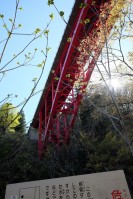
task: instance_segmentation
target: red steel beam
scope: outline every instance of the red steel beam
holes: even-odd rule
[[[100,11],[100,5],[104,4],[107,0],[95,0],[95,6],[92,5],[93,0],[85,0],[84,2],[88,5],[82,9],[78,6],[73,12],[75,13],[74,19],[69,28],[69,24],[66,31],[70,33],[66,36],[71,38],[71,42],[67,42],[67,38],[65,38],[65,43],[59,58],[56,62],[56,66],[52,72],[48,86],[43,93],[36,112],[33,121],[31,125],[35,128],[39,128],[39,137],[38,146],[39,154],[40,158],[43,150],[45,149],[48,142],[56,143],[58,145],[69,142],[71,129],[72,129],[77,115],[78,109],[82,99],[85,90],[88,84],[83,84],[80,88],[78,92],[75,91],[74,84],[78,79],[82,77],[82,83],[88,83],[94,68],[97,60],[103,47],[103,45],[94,51],[94,56],[91,60],[88,66],[87,72],[84,72],[84,67],[90,57],[86,56],[84,60],[81,67],[77,62],[80,55],[78,48],[83,40],[87,36],[92,36],[92,32],[97,29],[97,22],[99,17]],[[91,20],[89,24],[84,25],[80,22],[87,19]],[[72,20],[72,15],[69,19]],[[96,36],[96,42],[98,39]]]
[[[57,107],[58,100],[60,96],[60,92],[58,91],[61,91],[61,93],[64,86],[63,84],[65,76],[66,76],[67,66],[70,66],[71,62],[72,61],[68,58],[72,55],[73,49],[74,47],[72,46],[76,46],[77,40],[75,36],[76,34],[77,36],[82,26],[80,23],[81,19],[84,18],[85,14],[88,11],[84,8],[83,8],[80,13],[76,20],[76,24],[73,30],[74,30],[72,35],[70,44],[67,51],[64,62],[61,69],[61,73],[59,78],[57,87],[54,93],[53,94],[53,98],[51,106],[51,110],[50,111],[49,116],[46,127],[45,132],[45,136],[44,134],[45,138],[47,134],[46,132],[48,131],[50,124],[53,113],[54,115],[57,111],[56,110],[56,105]],[[87,3],[87,0],[84,2]]]
[[[42,113],[40,110],[39,115],[39,133],[38,131],[39,134],[38,139],[39,137],[38,142],[38,154],[41,159],[42,149],[42,132],[43,134],[42,129]]]

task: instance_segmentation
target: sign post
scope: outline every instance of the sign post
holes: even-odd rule
[[[28,182],[15,184],[11,184],[7,185],[5,199],[131,199],[131,198],[128,187],[125,177],[124,173],[121,169],[117,171],[113,171],[100,173],[90,174],[60,178]]]

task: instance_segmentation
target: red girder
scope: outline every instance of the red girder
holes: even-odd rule
[[[94,56],[88,65],[88,68],[86,72],[84,72],[84,67],[89,58],[88,56],[84,58],[83,67],[82,67],[77,64],[77,60],[80,54],[78,50],[79,45],[86,35],[91,35],[92,31],[96,29],[96,23],[98,19],[100,12],[100,5],[108,1],[105,0],[95,0],[95,6],[92,5],[92,0],[84,0],[87,5],[85,8],[74,7],[73,11],[75,15],[72,23],[70,28],[68,24],[66,31],[69,33],[65,39],[65,43],[59,58],[56,62],[56,67],[52,71],[49,77],[49,82],[47,87],[43,93],[36,112],[33,121],[31,125],[35,128],[39,128],[39,137],[38,146],[39,156],[41,156],[43,150],[45,149],[48,142],[53,142],[59,145],[63,143],[68,143],[70,139],[70,133],[72,129],[77,115],[78,109],[84,93],[84,89],[86,89],[88,81],[89,81],[97,60],[103,47],[102,45],[95,53],[94,51]],[[74,87],[74,83],[81,78],[83,79],[80,82],[84,83],[77,92]],[[90,23],[84,25],[80,22],[86,19],[90,19]],[[68,37],[71,38],[70,42],[66,42]],[[70,19],[72,22],[72,15]]]

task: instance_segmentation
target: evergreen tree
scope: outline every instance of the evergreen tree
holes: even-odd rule
[[[19,119],[19,123],[20,123],[17,127],[16,125],[15,131],[17,132],[24,133],[25,135],[26,131],[26,123],[24,111],[23,110],[20,114],[21,117]]]

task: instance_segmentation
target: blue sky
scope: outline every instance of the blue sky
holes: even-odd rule
[[[20,0],[20,5],[18,6],[23,8],[23,10],[18,10],[16,22],[16,27],[20,24],[23,26],[13,32],[18,33],[32,33],[38,28],[42,30],[46,27],[50,19],[49,15],[54,12],[54,18],[48,28],[49,30],[48,45],[51,49],[49,52],[43,76],[40,82],[36,91],[44,88],[45,83],[47,79],[49,72],[55,57],[66,25],[60,17],[54,7],[52,6],[49,7],[47,4],[47,0],[34,0],[30,1],[24,0]],[[5,72],[4,77],[0,83],[0,101],[4,98],[9,94],[16,95],[19,97],[10,99],[10,102],[15,106],[22,102],[29,95],[34,84],[32,79],[39,76],[41,69],[35,65],[41,63],[44,58],[42,55],[41,51],[46,49],[46,41],[45,36],[32,43],[24,52],[8,65],[3,69],[7,70],[12,68],[18,66],[17,62],[23,63],[25,56],[28,52],[33,53],[35,48],[37,48],[36,56],[32,62],[31,61],[32,66],[25,66],[15,70],[7,72]],[[29,36],[13,35],[9,41],[4,54],[0,67],[1,69],[9,61],[13,58],[13,55],[21,51],[28,43],[34,36]],[[6,1],[2,0],[0,8],[0,14],[4,14],[4,19],[6,24],[9,29],[11,28],[11,23],[8,18],[13,19],[15,7],[15,0],[10,1]],[[29,122],[33,117],[39,101],[41,93],[33,97],[24,108],[26,118],[26,122]],[[68,21],[74,2],[74,0],[55,0],[55,3],[59,11],[64,11],[66,21]],[[0,38],[0,42],[7,37],[7,33],[5,29],[1,19],[0,24],[0,32],[1,30]],[[0,44],[0,52],[3,50],[4,42]],[[1,72],[0,79],[2,76]]]
[[[54,18],[48,28],[49,32],[48,45],[51,49],[49,52],[43,75],[36,90],[36,91],[41,90],[44,88],[50,69],[51,68],[63,34],[66,25],[57,12],[53,6],[47,6],[47,0],[34,0],[30,1],[24,0],[20,0],[19,8],[22,7],[22,11],[18,10],[16,22],[16,27],[20,24],[22,24],[22,27],[13,31],[16,33],[32,33],[38,28],[42,30],[46,27],[50,19],[49,15],[54,12]],[[26,54],[30,52],[32,56],[36,47],[38,49],[36,55],[33,61],[31,61],[31,65],[25,66],[15,70],[4,73],[4,77],[0,83],[0,101],[4,99],[8,94],[13,94],[9,101],[15,106],[17,106],[28,97],[34,85],[33,78],[40,76],[41,70],[37,65],[43,61],[44,57],[41,51],[44,50],[45,52],[46,44],[46,39],[44,36],[33,42],[24,52],[8,65],[3,69],[7,70],[12,68],[18,66],[17,62],[23,63]],[[0,67],[1,68],[13,58],[13,55],[19,53],[31,40],[34,36],[17,35],[13,35],[9,41],[4,54]],[[16,0],[8,1],[1,0],[0,13],[4,15],[4,19],[6,24],[9,29],[11,28],[11,22],[8,20],[14,17],[15,5]],[[40,93],[29,100],[28,104],[24,108],[26,119],[27,123],[31,121],[33,117],[37,107],[41,94]],[[66,21],[68,21],[74,2],[74,0],[55,0],[55,4],[59,11],[64,11]],[[125,40],[122,44],[124,54],[127,55],[127,53],[132,47],[132,42]],[[7,32],[3,26],[2,20],[0,20],[0,42],[7,37]],[[0,44],[0,52],[3,50],[4,42]],[[2,73],[0,73],[0,81],[2,76]],[[17,98],[13,97],[18,94]],[[113,46],[117,46],[116,42]],[[22,107],[20,105],[19,109]]]

